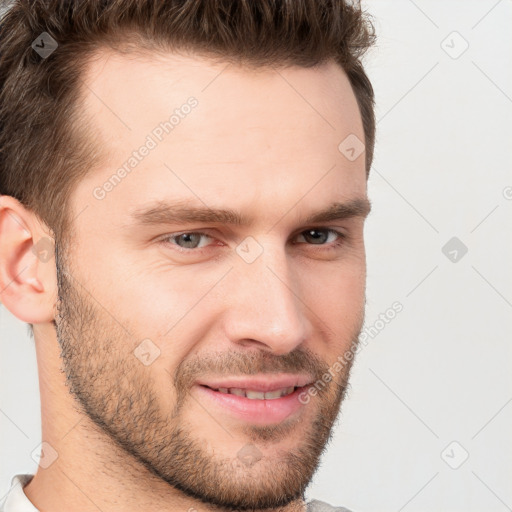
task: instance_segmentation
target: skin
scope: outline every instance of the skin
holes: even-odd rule
[[[82,104],[102,144],[103,162],[76,185],[69,200],[74,235],[68,244],[57,240],[57,257],[42,262],[31,249],[41,238],[50,237],[49,228],[11,196],[0,197],[0,285],[2,303],[21,320],[34,324],[42,408],[42,437],[59,455],[46,469],[41,467],[24,491],[40,510],[62,510],[71,502],[80,511],[190,510],[306,510],[303,496],[331,432],[347,386],[350,363],[299,411],[279,424],[256,425],[233,416],[205,401],[194,384],[198,377],[307,372],[318,378],[358,339],[364,316],[366,266],[362,216],[308,225],[302,219],[334,203],[367,198],[364,155],[351,162],[337,148],[350,133],[365,140],[355,96],[342,69],[332,62],[313,68],[251,69],[192,55],[163,54],[119,55],[105,49],[88,65]],[[252,220],[252,225],[203,222],[136,225],[129,216],[154,201],[233,209]],[[199,103],[102,201],[93,195],[145,140],[147,135],[192,95]],[[147,367],[133,354],[143,339],[149,339],[160,355]],[[249,236],[258,242],[262,254],[249,264],[235,250]],[[179,240],[162,237],[185,232],[205,233],[198,248],[179,247]],[[248,465],[237,454],[248,445],[258,457]],[[333,228],[347,235],[340,245],[324,230]],[[313,227],[319,231],[321,244],[303,234]]]

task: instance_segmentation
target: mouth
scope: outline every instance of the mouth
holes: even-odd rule
[[[252,400],[271,400],[278,399],[284,396],[287,396],[291,394],[299,388],[295,386],[286,387],[266,392],[255,390],[240,388],[209,388],[208,386],[204,386],[215,391],[226,394],[230,394],[242,397],[245,397]]]
[[[299,415],[304,409],[306,404],[302,403],[299,399],[300,394],[313,382],[309,376],[292,376],[288,375],[270,379],[269,377],[232,379],[220,381],[199,382],[194,388],[202,400],[208,403],[209,411],[212,407],[222,414],[226,414],[233,418],[254,424],[280,423],[292,415]]]

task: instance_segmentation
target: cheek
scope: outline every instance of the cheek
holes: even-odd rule
[[[352,337],[361,326],[365,303],[366,270],[365,265],[361,262],[349,265],[345,262],[341,261],[335,264],[331,263],[321,268],[317,268],[314,274],[310,275],[304,284],[304,301],[316,314],[319,319],[336,335],[336,339],[344,343],[350,343]]]
[[[214,268],[199,270],[193,266],[181,267],[171,264],[162,257],[156,257],[151,253],[144,259],[135,260],[119,259],[115,265],[108,265],[103,268],[104,275],[108,276],[103,285],[103,295],[119,312],[120,316],[130,324],[139,335],[162,337],[166,335],[175,337],[175,329],[185,323],[190,323],[197,315],[202,297],[206,296],[221,274],[224,268]]]
[[[177,365],[187,358],[214,327],[216,320],[221,316],[222,302],[207,298],[214,296],[209,292],[219,279],[217,271],[201,273],[196,270],[181,268],[171,268],[170,266],[166,269],[146,269],[132,275],[127,275],[120,285],[109,291],[109,302],[119,301],[122,305],[117,318],[125,324],[137,344],[144,340],[150,339],[149,347],[156,346],[154,350],[158,356],[151,368],[151,374],[159,386],[171,384]]]

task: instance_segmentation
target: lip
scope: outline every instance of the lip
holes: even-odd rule
[[[283,388],[292,387],[303,387],[314,382],[314,378],[308,375],[302,374],[271,374],[273,375],[245,376],[238,376],[219,378],[203,378],[197,381],[196,384],[214,389],[225,388],[240,388],[263,392],[267,392]]]
[[[214,379],[206,379],[197,382],[193,389],[201,401],[206,404],[207,411],[219,410],[221,414],[226,414],[244,422],[259,425],[264,425],[280,423],[291,416],[300,414],[306,405],[299,401],[299,396],[313,380],[309,375],[291,375],[279,375],[256,377],[244,377],[246,376]],[[293,386],[297,388],[289,395],[274,399],[252,399],[236,395],[224,393],[214,390],[220,388],[241,388],[264,392]]]

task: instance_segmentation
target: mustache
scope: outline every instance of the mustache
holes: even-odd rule
[[[286,354],[278,355],[263,351],[245,352],[236,351],[222,352],[213,352],[187,360],[182,361],[175,370],[174,385],[178,392],[184,392],[191,387],[198,378],[206,374],[214,374],[218,376],[236,376],[260,374],[285,373],[305,373],[312,376],[315,381],[328,371],[329,365],[310,350],[306,348],[299,348]]]

